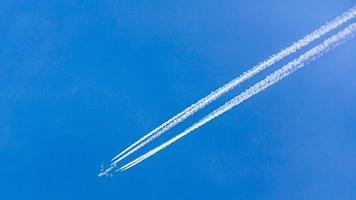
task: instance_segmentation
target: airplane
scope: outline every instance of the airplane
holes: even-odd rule
[[[107,177],[111,177],[114,175],[110,173],[116,166],[117,165],[114,165],[105,170],[104,169],[104,165],[103,162],[101,166],[100,173],[99,172],[98,177],[106,176]]]

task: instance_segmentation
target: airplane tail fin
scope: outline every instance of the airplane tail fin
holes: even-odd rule
[[[103,172],[104,170],[104,165],[103,161],[100,168],[100,172]]]

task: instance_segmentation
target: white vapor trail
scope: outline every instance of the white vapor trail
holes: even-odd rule
[[[268,59],[258,64],[251,69],[214,91],[207,96],[201,99],[167,121],[138,140],[113,158],[111,166],[116,166],[117,163],[152,141],[167,131],[186,119],[212,102],[217,99],[222,95],[228,92],[244,81],[252,77],[263,70],[289,55],[293,53],[329,32],[335,29],[341,25],[352,19],[356,16],[356,6],[354,6],[342,14],[331,21],[322,26],[313,32],[307,35],[303,38],[296,42],[292,45],[284,49],[278,53],[273,55]]]
[[[168,146],[190,133],[196,129],[229,110],[243,102],[256,94],[260,92],[301,68],[307,63],[312,61],[321,56],[327,52],[331,49],[335,47],[343,41],[354,36],[356,29],[356,23],[354,23],[349,26],[308,51],[299,57],[295,59],[269,75],[264,79],[246,90],[206,116],[202,119],[181,133],[164,143],[136,159],[130,162],[119,169],[120,171],[124,171],[134,166],[158,152]]]

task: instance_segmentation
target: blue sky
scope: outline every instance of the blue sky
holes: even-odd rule
[[[296,73],[201,128],[182,140],[137,166],[112,178],[97,178],[101,162],[107,162],[118,152],[184,108],[267,57],[292,43],[352,6],[355,1],[347,0],[329,1],[313,0],[287,1],[283,0],[259,1],[255,0],[227,1],[97,1],[17,1],[3,0],[0,6],[0,199],[7,199],[156,199],[356,199],[356,117],[355,40],[349,41]],[[284,61],[233,91],[160,139],[162,141],[177,133],[273,70],[288,62]]]

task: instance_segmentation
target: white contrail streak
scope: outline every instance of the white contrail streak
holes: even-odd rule
[[[351,38],[354,34],[356,30],[356,23],[353,23],[348,27],[327,39],[322,43],[313,48],[305,53],[299,57],[290,62],[274,72],[261,81],[257,83],[220,107],[212,112],[196,123],[181,133],[164,143],[136,159],[130,162],[119,169],[120,171],[124,171],[132,167],[153,155],[168,146],[190,133],[194,130],[205,124],[248,99],[258,93],[264,90],[275,83],[299,69],[303,67],[306,63],[312,61],[327,52],[331,49],[335,47],[347,38]]]
[[[323,35],[335,29],[346,22],[350,20],[356,16],[356,6],[354,6],[347,11],[319,28],[313,32],[307,35],[302,39],[287,48],[272,56],[268,59],[260,63],[241,75],[231,81],[190,106],[183,111],[167,121],[152,131],[147,134],[124,150],[112,159],[112,166],[116,165],[120,161],[152,141],[164,133],[189,117],[209,104],[217,99],[222,95],[228,92],[244,81],[250,78],[256,74],[277,62],[287,56],[295,52],[301,48],[307,45],[313,41],[319,38]]]
[[[112,166],[116,165],[120,161],[133,153],[158,137],[164,133],[189,117],[209,104],[218,98],[222,95],[228,92],[244,81],[250,78],[256,74],[277,62],[287,56],[293,53],[317,39],[323,35],[335,29],[346,22],[352,19],[356,16],[356,6],[354,6],[342,14],[326,24],[314,31],[287,48],[272,56],[268,59],[260,63],[241,75],[211,93],[197,102],[193,104],[177,115],[165,122],[161,125],[144,136],[124,150],[112,159]]]

